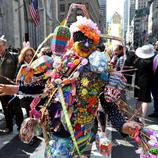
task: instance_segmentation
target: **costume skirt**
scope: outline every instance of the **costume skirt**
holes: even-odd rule
[[[71,137],[67,138],[63,138],[59,137],[53,135],[49,143],[50,146],[51,158],[72,158],[73,156],[73,143],[71,139]]]

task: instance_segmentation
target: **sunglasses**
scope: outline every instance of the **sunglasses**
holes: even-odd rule
[[[31,54],[26,54],[25,57],[33,57],[35,55]]]

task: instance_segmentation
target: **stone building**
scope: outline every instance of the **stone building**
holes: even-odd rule
[[[106,26],[107,20],[107,16],[106,18],[107,14],[106,15],[107,7],[107,0],[99,0],[100,15],[99,20],[99,27],[101,31],[101,32],[106,33],[107,31],[107,24]]]
[[[99,4],[98,0],[94,0],[88,1],[90,0],[71,0],[67,1],[63,0],[59,0],[57,1],[58,3],[57,5],[58,11],[57,19],[58,17],[59,21],[62,21],[66,16],[68,12],[69,8],[69,6],[73,3],[85,4],[87,9],[89,13],[91,18],[97,23],[99,23]],[[73,22],[74,20],[75,22],[76,15],[83,15],[81,10],[79,9],[74,9],[73,15],[72,13],[71,15],[73,16],[70,16],[69,23]]]
[[[98,0],[68,0],[70,1],[62,0],[38,0],[38,8],[40,16],[40,24],[36,27],[33,22],[30,15],[28,8],[30,3],[31,3],[31,0],[0,0],[0,36],[4,34],[8,40],[8,44],[16,48],[21,48],[22,46],[22,42],[26,40],[26,41],[30,41],[32,47],[36,49],[39,44],[43,41],[45,37],[53,31],[56,26],[60,24],[60,23],[66,16],[68,12],[69,6],[73,3],[78,3],[85,4],[87,8],[91,18],[97,23],[99,24],[99,4]],[[82,13],[79,9],[75,9],[73,15],[72,13],[69,20],[69,24],[75,20],[76,15],[81,15]]]
[[[15,47],[17,48],[18,46],[20,49],[21,45],[21,44],[24,39],[24,33],[23,35],[24,29],[24,22],[25,21],[20,18],[24,16],[24,12],[21,6],[22,0],[16,1],[18,0],[0,0],[0,35],[5,35],[5,36],[8,41],[8,46]]]
[[[158,40],[158,1],[156,0],[150,0],[149,2],[150,12],[148,20],[148,27],[149,41],[152,43],[156,43],[154,42]]]

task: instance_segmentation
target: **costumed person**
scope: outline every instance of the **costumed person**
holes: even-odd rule
[[[23,46],[24,48],[22,49],[18,58],[18,64],[16,81],[17,84],[25,84],[24,81],[24,79],[22,75],[19,74],[21,73],[18,73],[20,69],[22,66],[25,67],[23,66],[27,67],[34,56],[35,54],[35,50],[31,47],[30,46],[29,42],[25,43],[27,42],[23,42]],[[21,98],[20,101],[20,105],[24,108],[26,109],[27,117],[29,117],[30,105],[33,99],[32,97],[23,97],[25,98]]]
[[[14,84],[13,80],[15,79],[15,75],[17,66],[18,59],[17,61],[18,55],[19,54],[12,52],[10,52],[7,48],[7,41],[4,36],[1,36],[0,39],[0,83],[3,84]],[[0,135],[8,134],[12,132],[13,130],[13,117],[15,116],[17,127],[19,131],[21,124],[23,121],[23,116],[22,111],[20,105],[19,99],[17,98],[16,97],[13,101],[12,98],[12,96],[4,95],[5,96],[1,96],[0,99],[4,113],[6,124],[6,128],[4,129],[0,129]]]
[[[38,124],[44,129],[46,137],[46,147],[48,151],[46,157],[55,158],[63,157],[68,158],[75,157],[76,154],[80,157],[88,145],[92,135],[91,130],[93,126],[99,103],[99,96],[102,91],[106,96],[108,102],[113,94],[115,99],[119,98],[121,90],[120,86],[124,88],[126,87],[119,82],[118,91],[115,89],[111,95],[109,92],[107,96],[107,90],[110,90],[110,86],[105,88],[108,83],[110,76],[112,82],[113,72],[112,75],[108,71],[108,61],[104,53],[96,50],[100,39],[100,32],[96,24],[92,20],[78,15],[77,20],[70,26],[71,36],[74,43],[72,48],[67,50],[62,57],[60,49],[64,44],[59,42],[60,38],[54,35],[52,45],[56,40],[57,45],[52,47],[53,53],[53,64],[49,79],[40,81],[36,84],[21,85],[13,86],[0,84],[0,95],[6,95],[18,93],[18,92],[26,94],[43,93],[41,96],[35,99],[33,104],[38,104],[39,112],[36,107],[36,112],[32,118],[25,120],[25,121],[20,131],[21,133],[21,138],[24,142],[28,143],[35,133],[33,128]],[[122,133],[127,134],[135,134],[134,128],[139,125],[126,123],[124,117],[119,112],[116,105],[107,104],[102,106],[108,114],[113,126]],[[60,33],[63,34],[68,33],[61,27],[59,27]],[[44,98],[46,99],[44,106],[39,102]],[[45,90],[43,90],[45,86]]]

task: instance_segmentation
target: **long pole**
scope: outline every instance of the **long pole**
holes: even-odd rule
[[[42,0],[43,10],[43,14],[44,28],[44,38],[46,38],[47,34],[47,30],[46,17],[46,9],[45,5],[46,7],[45,2],[47,1],[43,0]]]

